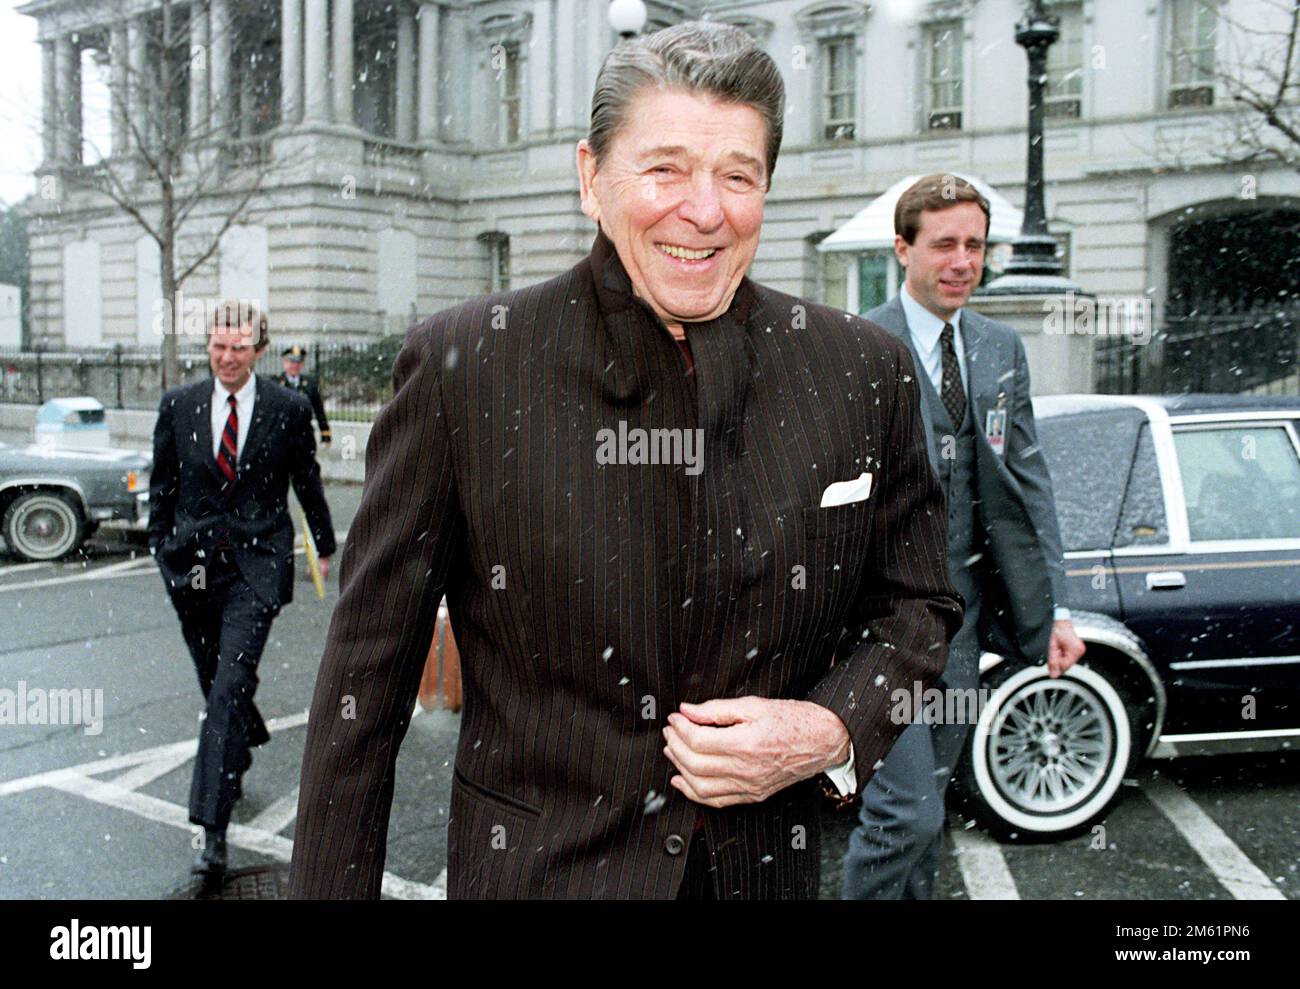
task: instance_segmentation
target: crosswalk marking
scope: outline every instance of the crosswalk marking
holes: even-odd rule
[[[194,832],[186,807],[140,792],[139,788],[193,759],[197,750],[197,738],[6,781],[0,783],[0,797],[43,787],[68,793],[188,832]],[[288,864],[291,859],[293,842],[277,833],[296,817],[297,786],[292,793],[272,803],[247,824],[230,823],[227,832],[228,843]],[[446,870],[431,884],[419,883],[385,871],[382,881],[382,894],[395,899],[446,900]],[[307,711],[272,719],[266,725],[271,734],[307,724]],[[122,770],[112,781],[92,777]]]
[[[1019,900],[1020,896],[999,844],[986,834],[974,830],[956,829],[951,834],[964,884],[971,900]]]
[[[288,794],[274,801],[249,822],[249,826],[261,829],[276,835],[296,819],[299,793],[299,788],[296,784]]]
[[[71,583],[125,577],[141,576],[156,572],[156,563],[152,557],[147,555],[91,569],[77,573],[7,584],[0,586],[0,593],[6,593],[37,588],[61,585]]]
[[[1156,776],[1145,782],[1142,790],[1150,801],[1165,815],[1220,882],[1237,900],[1287,899],[1211,818],[1180,788],[1165,777]]]

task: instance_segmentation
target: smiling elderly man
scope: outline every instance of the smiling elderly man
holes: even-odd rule
[[[819,788],[851,794],[867,781],[905,725],[890,721],[890,692],[937,679],[963,610],[946,576],[943,495],[928,464],[914,365],[904,345],[870,323],[749,281],[781,134],[785,90],[775,63],[738,28],[690,22],[618,45],[597,78],[589,137],[576,148],[583,210],[599,227],[590,255],[567,273],[543,284],[474,300],[413,327],[395,366],[396,395],[377,419],[368,445],[366,489],[342,559],[342,595],[328,634],[306,744],[290,891],[298,897],[376,897],[380,890],[395,768],[444,592],[455,624],[464,677],[464,705],[448,823],[449,897],[813,898],[819,885]],[[682,459],[647,456],[648,441]]]

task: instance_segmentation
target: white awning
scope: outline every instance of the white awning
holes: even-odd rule
[[[869,204],[841,227],[818,244],[817,249],[823,252],[845,252],[892,248],[894,241],[894,213],[897,202],[905,190],[922,176],[916,175],[900,180]],[[1009,242],[1019,235],[1023,217],[1022,212],[981,179],[959,173],[952,173],[969,182],[988,199],[991,209],[989,243]]]

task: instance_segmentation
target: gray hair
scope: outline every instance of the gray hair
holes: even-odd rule
[[[676,89],[706,95],[723,102],[750,106],[758,112],[767,126],[766,165],[768,189],[782,140],[785,95],[783,81],[776,63],[746,32],[735,26],[716,22],[692,21],[621,41],[607,56],[595,81],[588,144],[599,168],[615,135],[625,124],[630,105],[643,88]]]

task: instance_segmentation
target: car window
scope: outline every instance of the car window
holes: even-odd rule
[[[1140,419],[1134,416],[1105,413],[1083,413],[1037,419],[1038,440],[1050,473],[1064,552],[1107,548],[1111,546]]]
[[[1150,424],[1143,423],[1138,440],[1137,449],[1124,498],[1115,540],[1116,547],[1130,546],[1157,545],[1167,543],[1169,538],[1162,484]]]
[[[1192,540],[1300,538],[1300,460],[1288,431],[1282,426],[1227,425],[1174,431],[1174,437],[1186,500],[1190,533]]]

